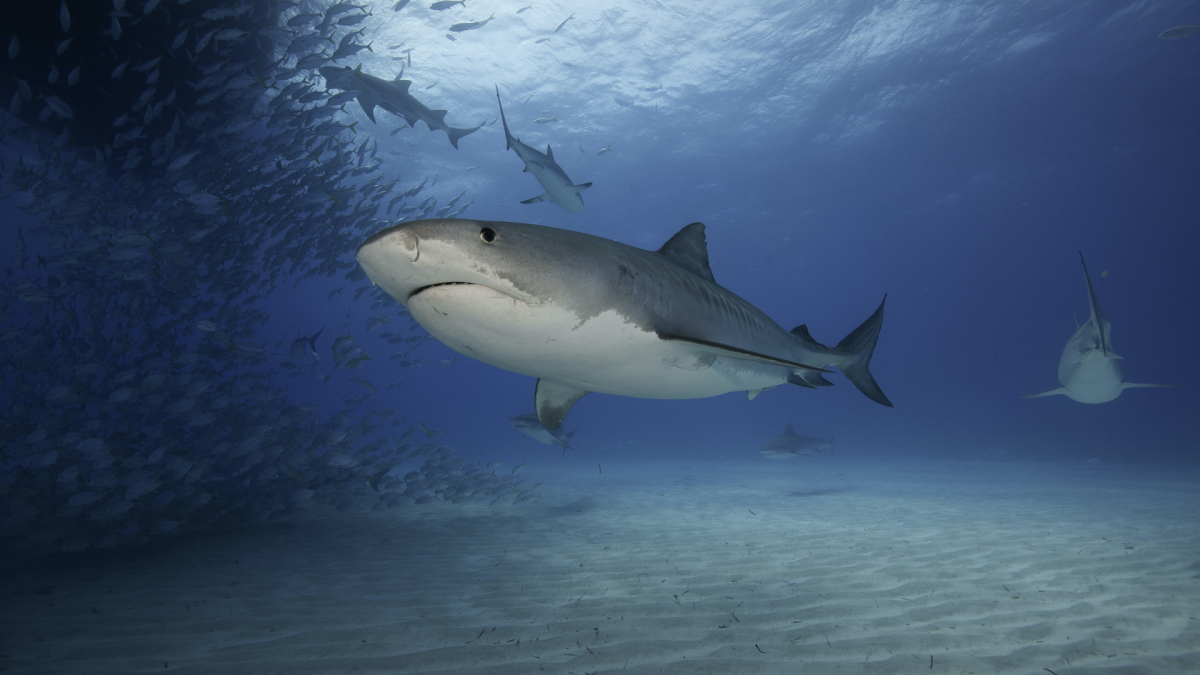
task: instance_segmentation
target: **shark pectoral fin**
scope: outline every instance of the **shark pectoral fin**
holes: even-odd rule
[[[592,186],[592,181],[587,183],[572,186],[575,192],[577,193]]]
[[[548,430],[553,431],[559,427],[576,401],[589,392],[570,385],[539,379],[536,386],[535,395],[535,408],[539,422]]]
[[[519,203],[525,204],[529,204],[553,200],[548,192],[539,196],[525,200],[524,200]]]
[[[1123,382],[1121,385],[1121,389],[1134,388],[1172,388],[1177,387],[1180,385],[1170,384],[1156,384]]]
[[[1033,398],[1050,396],[1055,395],[1067,395],[1067,390],[1064,388],[1059,388],[1054,390],[1032,395],[1026,395],[1021,398]]]
[[[791,369],[801,369],[822,372],[833,372],[827,370],[763,354],[716,342],[659,331],[656,336],[661,340],[685,342],[703,346],[708,351],[715,351],[716,355],[732,358],[752,361],[764,364],[785,367]]]
[[[375,102],[372,102],[360,95],[357,99],[360,105],[370,120],[374,123],[377,123],[374,115]]]

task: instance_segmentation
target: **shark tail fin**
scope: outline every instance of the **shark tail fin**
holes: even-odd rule
[[[842,372],[862,393],[875,402],[889,407],[893,405],[876,382],[869,370],[869,364],[875,348],[881,328],[887,296],[885,295],[877,310],[862,324],[835,346],[837,350],[847,355],[846,360],[837,365]]]
[[[1066,395],[1067,391],[1066,388],[1060,388],[1037,394],[1029,395],[1022,396],[1022,398],[1032,398],[1045,397],[1055,395]]]
[[[1102,353],[1109,356],[1111,352],[1108,342],[1107,320],[1102,313],[1099,306],[1091,279],[1082,252],[1079,253],[1084,270],[1089,295],[1090,317],[1091,322],[1095,325],[1099,335]]]
[[[483,125],[481,124],[471,128],[461,128],[447,127],[447,134],[453,146],[458,149],[457,141],[462,137],[470,134],[479,129]]]
[[[503,108],[498,89],[498,85],[496,85],[496,92],[501,118],[506,140],[506,150],[511,149],[513,137],[508,128]]]

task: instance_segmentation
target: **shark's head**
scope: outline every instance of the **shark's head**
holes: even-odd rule
[[[407,306],[422,295],[436,290],[441,293],[470,290],[445,288],[451,286],[479,286],[523,302],[532,300],[528,293],[519,289],[522,251],[505,224],[461,219],[438,219],[408,222],[388,228],[367,239],[357,250],[356,259],[370,279],[398,301]]]

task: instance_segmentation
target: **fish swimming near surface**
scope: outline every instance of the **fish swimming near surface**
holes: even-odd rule
[[[832,451],[834,441],[832,437],[827,441],[821,438],[795,434],[792,424],[789,424],[783,433],[773,438],[761,447],[760,452],[764,457],[771,459],[785,459],[797,456],[810,456],[817,453],[828,451]]]
[[[411,81],[398,78],[389,81],[361,72],[361,65],[358,70],[347,67],[323,66],[318,70],[331,86],[348,91],[358,92],[356,98],[372,122],[376,122],[374,112],[376,106],[402,118],[412,127],[418,121],[424,121],[431,131],[442,130],[446,132],[452,145],[457,149],[459,139],[479,129],[482,124],[472,128],[458,128],[447,125],[445,121],[447,110],[436,110],[428,108],[409,93]]]
[[[832,385],[822,375],[836,365],[859,390],[877,403],[892,406],[868,370],[883,320],[884,302],[865,322],[832,348],[818,343],[803,325],[788,332],[756,307],[716,283],[710,268],[703,223],[688,224],[656,251],[644,250],[592,235],[531,224],[458,219],[414,221],[387,228],[368,238],[356,251],[356,259],[371,281],[408,308],[413,318],[439,340],[457,352],[510,371],[536,377],[535,408],[538,419],[550,431],[558,428],[575,402],[589,392],[658,399],[702,398],[740,390],[753,398],[762,391],[786,383],[812,388]]]
[[[436,11],[444,11],[456,5],[461,5],[465,8],[465,0],[439,0],[431,4],[430,8]]]
[[[544,444],[562,446],[564,454],[570,448],[569,442],[577,430],[565,434],[561,429],[549,430],[544,427],[539,420],[536,413],[531,413],[511,418],[510,421],[516,429],[527,436]]]
[[[483,27],[494,18],[494,12],[488,19],[480,21],[470,22],[463,22],[454,24],[449,27],[449,30],[453,32],[460,32],[479,29]]]
[[[512,149],[525,164],[524,172],[531,172],[546,191],[542,195],[522,201],[523,204],[552,201],[569,212],[578,213],[583,209],[584,203],[579,193],[593,184],[589,182],[577,185],[573,184],[565,172],[555,161],[551,147],[547,144],[547,150],[545,154],[523,143],[511,134],[507,125],[497,85],[496,92],[506,139],[506,149]]]
[[[1028,398],[1042,397],[1061,394],[1081,403],[1097,404],[1114,400],[1126,388],[1155,388],[1176,386],[1161,384],[1144,384],[1124,382],[1124,376],[1121,357],[1114,353],[1110,336],[1111,325],[1101,312],[1085,261],[1080,253],[1089,295],[1090,315],[1088,321],[1081,325],[1076,321],[1077,331],[1068,341],[1060,359],[1058,375],[1062,388],[1023,397]]]

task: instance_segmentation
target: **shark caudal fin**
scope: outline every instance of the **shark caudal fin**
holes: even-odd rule
[[[840,342],[835,348],[846,355],[846,359],[837,365],[842,372],[862,393],[875,402],[889,407],[893,405],[876,382],[869,370],[869,365],[881,329],[887,295],[886,295],[876,311],[862,324]]]
[[[459,149],[457,143],[459,139],[479,129],[483,125],[482,123],[473,128],[462,128],[446,127],[446,132],[451,142],[455,149]]]

